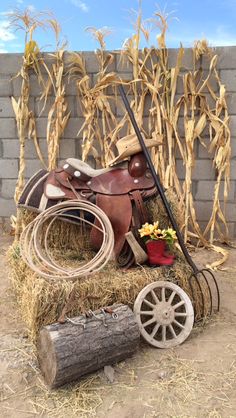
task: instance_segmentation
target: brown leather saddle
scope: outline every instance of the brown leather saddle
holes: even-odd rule
[[[148,221],[147,212],[145,208],[144,201],[157,193],[153,178],[147,166],[146,160],[142,152],[131,157],[130,161],[123,162],[112,167],[101,169],[94,169],[84,162],[76,159],[70,158],[66,160],[62,167],[48,173],[42,170],[34,176],[34,184],[29,182],[22,194],[19,205],[40,211],[56,203],[65,199],[86,199],[98,205],[106,214],[110,220],[114,231],[115,243],[114,251],[117,259],[127,250],[127,245],[125,237],[125,233],[131,230],[137,230],[144,223]],[[96,249],[100,248],[102,240],[102,233],[96,228],[92,228],[90,239],[92,246]]]

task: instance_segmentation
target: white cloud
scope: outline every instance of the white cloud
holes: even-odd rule
[[[79,8],[81,8],[79,9],[86,13],[89,11],[89,8],[86,3],[81,0],[70,0],[71,4]]]
[[[8,16],[14,14],[14,11],[12,10],[6,10],[8,11],[0,12],[0,16]]]
[[[35,12],[36,11],[36,7],[33,5],[31,4],[27,6],[27,9],[31,12]]]
[[[14,33],[12,32],[12,28],[9,27],[9,21],[5,20],[1,20],[3,21],[0,21],[0,41],[7,42],[16,39],[16,37]]]
[[[2,48],[0,48],[0,53],[8,53],[8,51],[6,49]]]

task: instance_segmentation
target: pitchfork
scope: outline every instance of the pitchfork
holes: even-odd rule
[[[169,204],[166,198],[163,187],[160,180],[159,176],[156,172],[150,156],[138,126],[122,85],[119,85],[118,88],[136,134],[141,146],[143,152],[147,161],[148,165],[153,177],[158,191],[171,223],[176,233],[178,240],[180,246],[185,257],[185,258],[192,270],[192,274],[189,278],[189,283],[192,295],[192,297],[195,309],[196,309],[196,296],[194,291],[193,282],[195,280],[198,289],[201,295],[202,305],[202,313],[201,318],[205,316],[208,310],[208,308],[205,312],[205,304],[204,289],[201,281],[205,282],[206,288],[209,295],[210,301],[209,314],[212,314],[213,310],[213,299],[212,288],[210,285],[210,283],[214,285],[216,292],[216,310],[219,311],[220,303],[220,299],[219,288],[215,277],[213,273],[210,269],[198,269],[198,268],[193,261],[187,249],[185,244],[181,233],[177,223],[174,217]]]

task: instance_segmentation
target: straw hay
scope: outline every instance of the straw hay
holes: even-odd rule
[[[26,323],[29,329],[31,338],[34,340],[41,326],[55,322],[59,317],[72,289],[75,289],[75,302],[68,313],[70,317],[84,312],[89,309],[94,310],[117,303],[122,303],[127,304],[132,307],[135,299],[144,286],[156,280],[169,280],[178,284],[190,294],[188,279],[190,272],[189,267],[185,264],[181,258],[177,259],[173,267],[165,268],[152,269],[148,267],[141,267],[133,268],[127,271],[119,269],[109,263],[103,271],[91,276],[85,281],[78,280],[74,283],[66,281],[59,281],[54,283],[50,283],[38,276],[29,269],[21,259],[18,246],[14,246],[10,249],[9,256],[10,263],[12,270],[12,280],[23,319]]]
[[[34,341],[41,326],[57,321],[67,301],[72,290],[75,294],[75,301],[68,311],[69,316],[79,315],[89,309],[94,310],[117,303],[124,303],[132,307],[139,292],[149,283],[160,280],[168,280],[179,285],[193,300],[189,282],[189,278],[192,272],[181,253],[177,248],[173,250],[176,256],[175,265],[168,267],[151,268],[146,266],[140,266],[126,270],[116,267],[112,262],[108,263],[102,271],[82,280],[79,279],[73,283],[65,280],[49,282],[38,276],[26,266],[21,257],[19,247],[16,242],[9,251],[9,260],[12,271],[12,279],[18,302],[23,318],[29,328],[30,336]],[[88,238],[89,231],[79,231],[78,226],[58,220],[52,228],[49,244],[54,257],[64,265],[74,265],[81,260],[81,254],[85,257],[91,257],[91,251]],[[204,287],[206,307],[203,313],[202,300],[197,287],[194,282],[194,292],[196,319],[207,313],[209,308],[209,295]],[[159,220],[160,224],[169,225],[161,212],[158,214],[159,201],[158,197],[150,200],[147,205],[151,219]],[[36,215],[24,210],[22,216],[24,226]],[[175,197],[172,195],[172,205],[175,215],[178,211]],[[171,201],[170,194],[167,198]]]

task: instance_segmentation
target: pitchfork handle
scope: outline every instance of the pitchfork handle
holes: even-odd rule
[[[118,88],[127,111],[136,134],[140,143],[143,152],[147,161],[149,168],[154,179],[155,184],[159,193],[171,223],[176,232],[177,237],[181,248],[186,259],[186,260],[193,270],[194,273],[198,273],[198,269],[194,262],[189,254],[184,242],[183,238],[178,226],[165,195],[159,176],[156,172],[150,156],[142,136],[134,116],[134,114],[130,106],[123,87],[122,85],[119,85]]]

